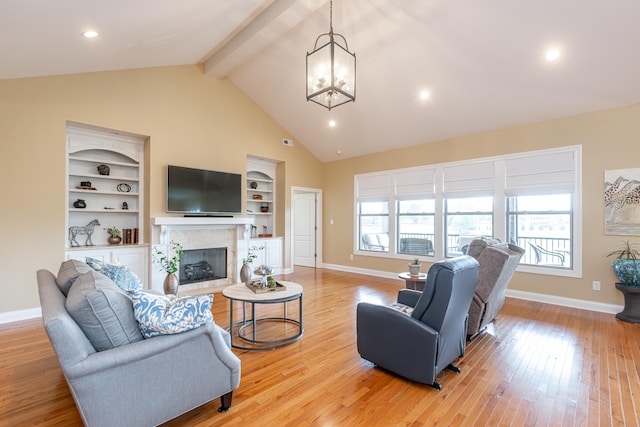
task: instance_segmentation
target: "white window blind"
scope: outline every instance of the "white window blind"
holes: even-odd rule
[[[522,157],[511,158],[505,160],[505,191],[508,196],[533,192],[573,192],[576,178],[576,150],[536,154],[529,154]]]
[[[373,175],[364,175],[356,176],[356,195],[357,199],[378,199],[382,197],[389,197],[390,193],[390,187],[392,176],[389,174],[377,174]]]
[[[422,168],[422,169],[406,171],[401,171],[394,174],[395,180],[395,195],[400,198],[422,197],[429,196],[433,197],[435,193],[435,170],[430,168]]]
[[[495,186],[494,171],[494,161],[486,161],[480,162],[456,165],[448,166],[443,167],[443,192],[445,196],[470,196],[493,195]]]

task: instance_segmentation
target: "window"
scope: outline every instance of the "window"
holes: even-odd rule
[[[464,254],[471,240],[481,237],[491,237],[520,246],[526,250],[518,268],[521,272],[570,277],[582,277],[581,146],[575,145],[499,156],[354,175],[354,251],[365,256],[399,259],[430,257],[435,261]]]
[[[423,200],[399,200],[397,203],[397,233],[398,239],[397,243],[398,253],[402,254],[431,255],[435,254],[433,245],[434,235],[435,199],[425,199]]]
[[[372,202],[360,202],[359,205],[359,249],[369,251],[388,252],[389,248],[389,203],[385,201],[374,201]]]
[[[465,198],[449,198],[445,200],[445,208],[446,228],[445,230],[446,256],[457,256],[466,253],[467,246],[474,238],[483,237],[493,237],[493,197],[467,197]]]
[[[562,268],[572,268],[572,194],[554,194],[552,195],[536,195],[507,197],[507,206],[508,240],[525,249],[525,254],[520,262],[526,264]]]

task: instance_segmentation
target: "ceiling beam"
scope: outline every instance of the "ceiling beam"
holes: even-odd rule
[[[219,79],[224,77],[242,63],[265,47],[272,43],[285,33],[327,2],[327,0],[274,0],[272,4],[265,9],[252,21],[211,55],[203,61],[205,74]]]

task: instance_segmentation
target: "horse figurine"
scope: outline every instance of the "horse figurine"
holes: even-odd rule
[[[91,239],[95,226],[100,226],[99,220],[95,219],[89,223],[85,226],[73,226],[69,228],[69,246],[80,246],[76,239],[77,235],[86,235],[85,246],[93,246]]]

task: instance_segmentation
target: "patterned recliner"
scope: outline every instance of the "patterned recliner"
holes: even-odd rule
[[[497,239],[477,239],[470,242],[467,253],[478,261],[480,265],[477,287],[469,311],[469,318],[467,330],[467,338],[472,339],[497,317],[503,305],[507,286],[525,250],[513,244],[504,243]]]

